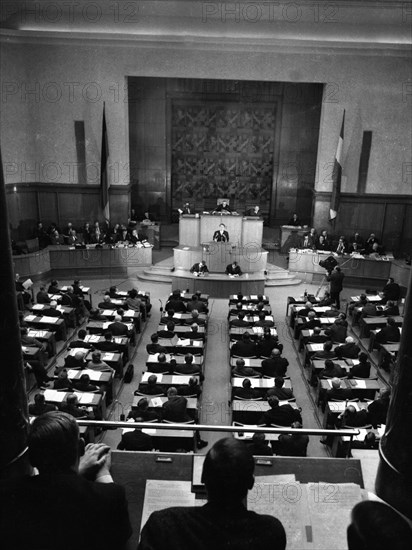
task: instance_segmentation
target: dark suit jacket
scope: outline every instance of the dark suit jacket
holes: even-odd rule
[[[282,387],[283,388],[281,388],[274,387],[267,391],[269,392],[270,390],[270,394],[276,396],[280,400],[286,400],[291,399],[294,397],[293,392],[291,389]]]
[[[134,431],[124,433],[116,449],[122,450],[135,451],[151,451],[154,447],[152,437],[138,429],[132,430]]]
[[[369,378],[370,374],[370,370],[371,366],[369,362],[367,362],[364,364],[359,363],[358,365],[353,366],[350,372],[350,377],[367,378]]]
[[[151,343],[146,345],[146,350],[148,354],[165,353],[167,353],[167,351],[164,347],[157,343]]]
[[[270,358],[262,360],[262,374],[267,376],[274,377],[280,376],[281,377],[285,376],[289,363],[287,359],[282,357],[278,357],[274,358]]]
[[[400,288],[398,284],[394,282],[395,283],[389,283],[384,286],[383,291],[384,297],[387,301],[388,300],[398,301],[400,297]]]
[[[335,377],[340,378],[346,376],[346,370],[341,367],[340,365],[336,364],[334,364],[333,368],[328,369],[326,368],[321,371],[320,370],[319,377],[321,378],[325,377],[327,378],[331,378]]]
[[[382,344],[389,342],[400,342],[400,331],[398,327],[394,327],[387,325],[378,332],[375,337],[375,341]]]
[[[113,336],[127,336],[128,332],[128,328],[125,324],[121,322],[115,321],[109,325],[107,330],[111,332]]]
[[[193,273],[195,272],[200,273],[205,273],[209,271],[206,265],[204,265],[200,266],[200,263],[196,263],[191,267],[190,272]]]
[[[258,443],[251,441],[247,441],[246,444],[249,449],[254,456],[273,456],[273,452],[272,448],[268,445],[266,441],[262,442],[263,443]]]
[[[360,351],[360,350],[359,346],[355,343],[347,343],[342,345],[335,348],[335,352],[337,357],[351,358],[353,359],[357,358]]]
[[[333,342],[345,342],[346,337],[347,333],[347,327],[340,325],[333,324],[329,327],[330,333],[330,340]]]
[[[235,318],[229,322],[230,327],[249,327],[250,325],[250,323],[244,319]]]
[[[186,312],[186,307],[183,301],[180,298],[176,300],[174,299],[169,299],[165,306],[165,310],[168,311],[172,309],[176,312],[182,312],[182,313]]]
[[[55,317],[61,317],[62,315],[62,313],[58,310],[54,308],[47,308],[42,311],[42,315],[44,316]]]
[[[234,267],[232,266],[234,265],[230,264],[226,267],[225,273],[231,275],[242,275],[242,272],[239,265],[238,265]]]
[[[327,279],[330,283],[330,292],[333,293],[339,292],[341,291],[343,287],[343,283],[344,275],[342,272],[334,271],[327,277]]]
[[[288,456],[305,457],[307,453],[307,449],[309,438],[307,435],[294,434],[294,435],[281,434],[279,437],[279,444],[277,450],[277,454],[281,456]]]
[[[340,400],[345,401],[343,400],[351,399],[352,395],[352,391],[350,389],[346,388],[340,388],[336,389],[334,388],[330,388],[332,389],[326,391],[325,393],[325,397],[326,401],[328,401],[334,399]]]
[[[90,349],[94,346],[90,343],[86,342],[82,340],[76,340],[72,342],[71,342],[69,347],[71,348],[69,349],[78,348]]]
[[[258,424],[264,424],[268,425],[273,424],[284,426],[290,426],[293,422],[297,421],[302,422],[301,414],[298,409],[294,409],[290,404],[284,404],[286,405],[281,405],[267,411],[264,414]]]
[[[0,529],[3,550],[24,550],[29,548],[33,550],[72,550],[74,546],[79,550],[112,550],[123,546],[132,533],[124,488],[113,483],[97,483],[89,481],[73,472],[62,474],[41,474],[33,477],[25,476],[14,478],[0,483]],[[70,521],[70,528],[67,532],[68,521]]]
[[[231,349],[231,355],[236,355],[242,357],[248,357],[255,356],[256,354],[256,344],[251,341],[248,342],[238,341],[233,344],[233,345]]]
[[[168,399],[163,405],[163,419],[176,422],[184,422],[190,419],[187,414],[187,398],[178,395]]]
[[[229,240],[229,234],[226,230],[221,233],[220,230],[216,230],[213,235],[213,241],[220,242],[228,242]]]
[[[104,341],[95,343],[94,346],[96,349],[106,352],[114,352],[119,351],[119,345],[112,341],[108,341]]]

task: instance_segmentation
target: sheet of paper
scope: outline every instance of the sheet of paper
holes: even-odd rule
[[[190,344],[190,339],[179,339],[178,345],[183,346],[189,346]]]
[[[93,402],[94,396],[96,394],[86,393],[76,393],[77,396],[80,404],[89,404]]]
[[[313,543],[311,547],[317,550],[347,550],[346,535],[346,529],[350,522],[350,514],[354,505],[362,500],[361,490],[359,486],[353,483],[341,484],[320,482],[307,484],[307,502],[312,529]]]
[[[28,315],[25,317],[25,321],[29,322],[33,321],[36,317],[35,315]]]
[[[114,359],[114,353],[104,353],[103,356],[103,361],[106,360],[110,361]]]
[[[44,391],[44,396],[46,401],[59,402],[63,402],[64,399],[66,394],[65,392],[60,392],[56,390],[50,389],[51,390],[48,389]]]
[[[150,400],[149,406],[154,407],[161,407],[163,403],[162,399],[159,397],[155,397]]]
[[[44,308],[43,304],[34,304],[32,307],[33,310],[40,310],[44,309]]]
[[[43,316],[42,319],[43,322],[48,323],[57,323],[59,319],[55,317]]]
[[[285,474],[287,475],[260,476],[255,478],[255,485],[248,494],[247,505],[248,509],[260,514],[267,514],[277,517],[282,523],[285,529],[287,537],[287,546],[288,550],[305,550],[311,547],[307,539],[306,528],[310,523],[309,516],[307,508],[306,499],[302,499],[303,490],[301,484],[295,480],[294,474]]]
[[[99,341],[100,340],[100,336],[98,335],[88,335],[85,337],[85,341],[89,343],[95,343]]]
[[[199,501],[194,493],[191,492],[191,481],[154,480],[147,479],[146,485],[141,524],[141,530],[152,512],[161,510],[171,506],[190,506],[203,505],[204,501]]]
[[[364,380],[356,380],[356,388],[362,389],[366,389],[366,381]]]

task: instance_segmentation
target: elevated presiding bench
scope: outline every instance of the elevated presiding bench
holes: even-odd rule
[[[192,293],[199,290],[215,298],[227,298],[228,295],[240,292],[243,294],[264,294],[265,278],[263,271],[259,271],[250,273],[246,273],[239,277],[232,278],[222,273],[208,273],[200,277],[194,276],[189,270],[177,269],[172,273],[172,290],[186,288]]]

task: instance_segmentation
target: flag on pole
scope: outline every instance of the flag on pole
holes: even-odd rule
[[[103,106],[102,137],[101,154],[100,177],[101,199],[101,204],[104,214],[105,219],[109,221],[110,219],[109,189],[108,173],[108,169],[109,151],[107,130],[105,112],[105,103]]]
[[[344,110],[341,129],[336,152],[332,176],[332,194],[331,198],[330,207],[329,221],[332,222],[336,219],[338,212],[340,200],[341,185],[342,171],[342,157],[344,134],[344,130],[345,112]]]

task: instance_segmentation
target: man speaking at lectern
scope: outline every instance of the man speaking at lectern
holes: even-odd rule
[[[222,222],[219,226],[219,230],[216,230],[213,235],[213,241],[218,242],[228,242],[229,240],[229,234],[226,230],[226,227]]]

